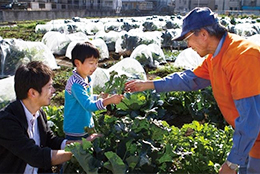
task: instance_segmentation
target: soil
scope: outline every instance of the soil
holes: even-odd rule
[[[55,57],[57,65],[59,66],[72,67],[72,65],[70,59],[64,56],[58,56],[56,55]]]
[[[173,119],[165,120],[171,127],[172,125],[176,127],[180,128],[185,124],[191,123],[194,119],[193,119],[191,115],[182,115],[178,116]]]

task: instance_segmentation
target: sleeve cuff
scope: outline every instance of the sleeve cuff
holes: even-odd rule
[[[96,105],[99,110],[103,110],[107,108],[103,105],[103,99],[98,99],[96,103]]]
[[[67,139],[64,139],[62,143],[61,142],[61,146],[60,149],[63,150],[64,150],[66,145]]]
[[[96,101],[97,99],[98,101],[99,95],[94,94],[92,95],[91,95],[93,100]]]
[[[227,160],[233,163],[244,166],[246,163],[248,157],[246,156],[242,156],[235,153],[231,150],[230,154],[228,155]]]

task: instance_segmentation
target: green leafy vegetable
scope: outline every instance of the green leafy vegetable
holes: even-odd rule
[[[108,80],[105,84],[105,93],[112,94],[114,93],[119,94],[123,94],[124,90],[124,85],[126,82],[128,78],[125,74],[123,74],[119,76],[118,73],[119,72],[113,71],[111,73],[110,71],[110,75],[109,82]]]

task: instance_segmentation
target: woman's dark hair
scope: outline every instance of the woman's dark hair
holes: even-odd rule
[[[54,74],[51,68],[46,65],[42,62],[38,61],[32,61],[25,65],[23,64],[19,66],[17,70],[16,71],[14,79],[15,83],[14,85],[16,96],[16,98],[20,100],[25,99],[27,98],[27,94],[30,88],[34,89],[40,93],[42,92],[42,87],[46,85],[54,75]]]
[[[80,60],[81,63],[84,63],[85,59],[90,58],[93,56],[93,57],[98,59],[99,57],[100,59],[100,54],[98,49],[92,44],[89,42],[86,42],[82,43],[77,43],[73,49],[71,53],[72,61],[71,59],[73,66],[77,66],[75,64],[75,59]]]

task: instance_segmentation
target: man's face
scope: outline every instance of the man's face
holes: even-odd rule
[[[202,30],[198,32],[193,34],[192,32],[187,33],[185,37],[185,42],[187,43],[187,47],[191,48],[195,51],[201,56],[199,57],[203,57],[209,54],[207,47],[208,48],[207,36],[206,38],[205,35],[206,34],[202,33],[206,31]]]
[[[37,93],[39,94],[37,99],[39,103],[37,103],[41,106],[39,107],[43,106],[46,106],[50,104],[51,100],[52,97],[55,91],[54,87],[53,86],[53,81],[51,78],[50,80],[46,85],[42,87],[42,91],[41,94]]]

